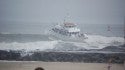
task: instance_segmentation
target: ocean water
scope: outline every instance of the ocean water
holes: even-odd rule
[[[33,22],[24,22],[26,23],[22,22],[18,23],[20,22],[1,22],[0,27],[0,33],[4,33],[19,34],[43,34],[48,30],[52,28],[53,26],[57,24],[58,23],[49,23]],[[94,24],[80,23],[76,23],[83,33],[92,34],[102,35],[105,36],[120,37],[124,37],[124,24]],[[108,26],[110,26],[110,31],[108,31]]]
[[[81,32],[86,33],[88,38],[88,39],[83,40],[86,42],[78,42],[66,41],[54,39],[49,35],[45,33],[52,27],[57,23],[35,23],[31,22],[33,23],[1,23],[1,25],[4,26],[0,28],[1,35],[0,33],[0,50],[24,50],[31,51],[35,50],[48,51],[81,51],[93,49],[102,49],[109,46],[119,46],[124,44],[124,37],[123,39],[124,33],[124,26],[120,24],[109,24],[111,25],[103,24],[78,24],[78,26],[81,30]],[[108,31],[108,26],[110,26],[110,31]]]

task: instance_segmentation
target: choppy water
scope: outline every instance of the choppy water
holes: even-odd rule
[[[118,24],[110,25],[111,27],[111,31],[108,31],[107,26],[109,25],[103,24],[97,24],[99,25],[91,24],[79,24],[79,28],[80,27],[82,32],[85,33],[87,33],[88,39],[85,39],[85,42],[83,43],[78,42],[66,41],[54,39],[49,35],[45,34],[46,30],[48,30],[54,25],[50,24],[42,24],[36,23],[38,24],[23,24],[17,23],[19,24],[5,23],[7,24],[3,24],[3,28],[0,28],[0,33],[1,31],[0,38],[0,50],[23,50],[21,49],[30,50],[39,50],[46,51],[50,50],[63,51],[79,51],[89,49],[102,49],[108,46],[116,46],[123,45],[124,43],[124,37],[123,39],[124,34],[123,30],[124,30],[123,26]],[[6,29],[3,29],[4,28]]]
[[[39,50],[44,51],[49,50],[64,51],[79,51],[89,49],[87,50],[92,49],[102,49],[108,46],[116,46],[123,45],[124,43],[124,39],[121,37],[108,37],[97,35],[87,35],[88,37],[88,39],[85,39],[83,43],[81,42],[64,41],[62,40],[52,39],[52,37],[48,35],[28,34],[0,34],[0,50],[22,50],[24,49],[29,51],[34,50]]]
[[[6,33],[21,34],[44,34],[46,30],[48,30],[56,24],[58,23],[42,23],[38,22],[40,23],[32,22],[33,23],[25,22],[26,23],[22,22],[23,23],[19,22],[21,23],[12,22],[8,22],[4,23],[6,22],[1,22],[0,26],[1,25],[3,27],[0,27],[0,33]],[[83,33],[95,34],[99,35],[108,36],[117,37],[115,36],[119,37],[123,37],[124,35],[124,24],[90,24],[78,23],[78,27],[80,28]],[[112,31],[108,31],[108,26],[110,26],[110,30]]]

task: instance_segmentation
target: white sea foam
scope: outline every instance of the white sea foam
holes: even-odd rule
[[[68,41],[54,40],[53,38],[53,41],[45,41],[31,42],[24,43],[14,42],[9,43],[3,42],[0,43],[0,50],[20,50],[24,49],[28,51],[36,50],[38,49],[42,51],[49,49],[54,49],[56,47],[60,47],[60,44],[62,46],[61,47],[66,45],[63,45],[65,44],[70,43],[72,47],[73,45],[79,48],[92,49],[101,49],[108,46],[116,46],[123,45],[124,43],[124,38],[120,37],[108,37],[97,35],[87,35],[88,39],[87,40],[86,38],[84,43],[74,42],[68,42],[70,41],[66,42]],[[65,47],[63,47],[64,50]],[[63,42],[64,44],[62,45]],[[61,50],[61,48],[59,49]]]
[[[0,49],[3,50],[23,50],[21,49],[30,50],[34,50],[39,49],[40,50],[53,49],[58,42],[56,41],[38,41],[40,42],[35,42],[21,43],[16,42],[10,43],[6,43],[4,42],[0,43]]]
[[[85,43],[73,43],[77,46],[80,46],[85,48],[86,49],[101,49],[108,46],[117,46],[125,44],[124,43],[124,38],[120,37],[108,37],[97,35],[87,35],[88,37],[88,39],[85,39]]]

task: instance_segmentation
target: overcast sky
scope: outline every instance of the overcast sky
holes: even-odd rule
[[[125,0],[0,0],[0,21],[24,21],[33,22],[31,21],[38,22],[57,22],[62,22],[67,13],[69,13],[71,22],[88,23],[98,23],[102,24],[107,23],[116,24],[123,23],[123,21],[125,14]]]

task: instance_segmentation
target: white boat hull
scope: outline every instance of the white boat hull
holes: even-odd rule
[[[52,38],[59,40],[67,41],[78,42],[84,42],[85,39],[87,39],[87,37],[80,36],[82,37],[74,36],[68,36],[57,33],[56,33],[52,31],[50,31],[49,34]]]

